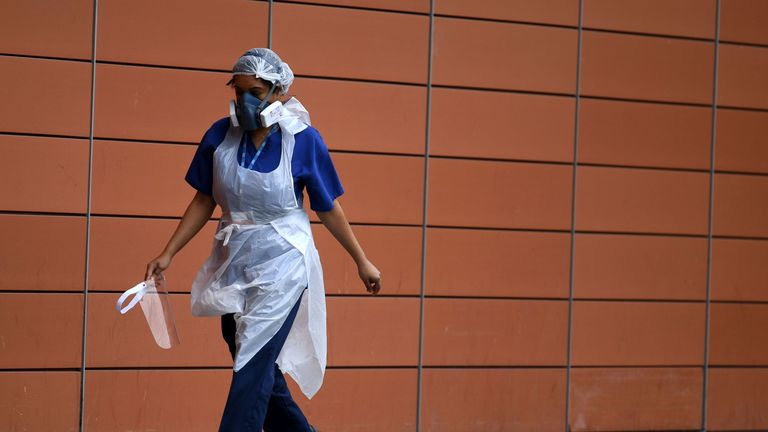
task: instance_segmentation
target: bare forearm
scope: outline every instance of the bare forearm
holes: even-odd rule
[[[215,201],[208,195],[198,192],[191,201],[176,229],[165,248],[163,253],[172,257],[187,244],[192,237],[199,232],[211,216],[216,206]]]
[[[356,263],[360,264],[366,257],[354,234],[338,201],[334,201],[333,207],[330,211],[324,212],[317,212],[317,214],[323,224],[349,254]]]

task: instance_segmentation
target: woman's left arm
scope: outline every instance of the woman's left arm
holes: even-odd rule
[[[324,225],[351,256],[355,262],[358,268],[358,273],[361,279],[364,283],[369,293],[376,294],[380,291],[381,285],[380,281],[381,277],[379,270],[367,259],[352,230],[349,224],[338,200],[334,200],[332,209],[326,212],[316,212],[319,218]]]

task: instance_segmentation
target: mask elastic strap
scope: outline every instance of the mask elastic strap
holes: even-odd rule
[[[122,314],[124,314],[134,307],[143,297],[147,290],[148,286],[146,282],[142,282],[129,289],[122,294],[117,301],[116,305],[116,309]],[[127,298],[134,293],[135,295],[128,304],[127,306],[121,307]]]
[[[262,101],[258,108],[260,112],[264,107],[265,107],[269,99],[273,93],[276,88],[276,84],[272,83],[270,90],[266,96]]]

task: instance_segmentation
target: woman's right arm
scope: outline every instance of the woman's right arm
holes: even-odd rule
[[[175,231],[161,254],[147,265],[146,278],[148,278],[167,269],[170,265],[172,259],[202,228],[210,218],[216,206],[212,196],[202,193],[198,191],[192,199],[187,208]]]

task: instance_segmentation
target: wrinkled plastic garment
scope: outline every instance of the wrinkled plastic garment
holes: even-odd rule
[[[243,131],[231,125],[224,140],[214,153],[213,196],[223,211],[214,240],[211,254],[195,277],[191,298],[192,313],[196,316],[215,316],[234,312],[236,325],[236,350],[234,370],[239,371],[279,330],[296,302],[301,297],[299,310],[277,362],[282,371],[292,376],[306,396],[310,398],[318,391],[322,383],[326,364],[326,314],[322,269],[312,236],[308,217],[296,200],[290,163],[295,143],[294,135],[308,126],[301,118],[308,115],[299,102],[294,99],[285,104],[286,113],[279,123],[282,130],[281,158],[277,168],[267,174],[241,167],[237,160],[237,151]],[[308,295],[300,296],[306,286]]]
[[[307,282],[302,253],[288,242],[268,223],[264,224],[241,218],[233,220],[231,214],[224,213],[220,222],[218,231],[214,238],[214,243],[211,254],[193,283],[192,300],[192,313],[196,316],[217,316],[228,313],[248,314],[246,299],[252,304],[260,299],[275,296],[271,301],[262,305],[261,312],[286,306],[280,300],[291,295],[297,286],[305,287]],[[248,293],[258,293],[260,297],[252,296],[248,297]]]
[[[322,386],[327,357],[326,314],[325,294],[321,261],[313,240],[309,220],[306,213],[302,210],[272,223],[276,230],[293,243],[296,248],[302,251],[308,278],[308,294],[301,298],[302,303],[289,335],[276,362],[282,371],[289,374],[297,383],[304,394],[311,399]]]
[[[161,274],[140,283],[123,293],[117,301],[116,308],[121,314],[125,314],[138,303],[142,310],[154,339],[158,346],[165,349],[169,349],[173,346],[178,345],[180,341],[169,301],[169,296],[165,287],[165,277]],[[126,306],[122,306],[130,295],[134,296]]]

